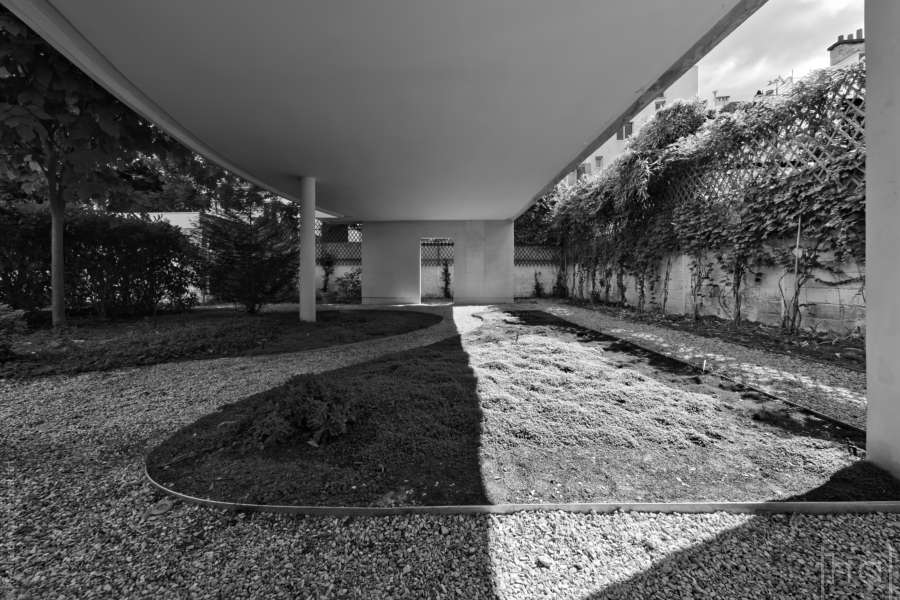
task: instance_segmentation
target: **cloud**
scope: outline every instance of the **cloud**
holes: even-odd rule
[[[828,66],[827,46],[836,41],[838,35],[846,35],[863,26],[864,0],[770,0],[765,5],[699,62],[700,94],[701,98],[709,98],[715,89],[719,94],[735,97],[749,96],[778,75],[787,76],[793,72],[798,78],[811,70]]]

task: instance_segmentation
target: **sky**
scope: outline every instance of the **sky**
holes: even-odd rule
[[[838,35],[845,35],[863,27],[864,0],[770,0],[699,62],[699,96],[704,99],[710,99],[715,89],[719,95],[729,95],[736,98],[751,95],[777,76],[789,77],[792,72],[798,78],[814,69],[828,66],[827,47],[837,40]]]

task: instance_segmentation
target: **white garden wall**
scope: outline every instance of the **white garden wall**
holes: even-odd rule
[[[816,277],[822,281],[810,280],[800,291],[802,328],[833,332],[840,335],[865,332],[865,297],[864,282],[855,282],[842,285],[829,285],[824,282],[835,281],[834,276],[824,270],[816,273]],[[744,319],[771,325],[779,325],[785,312],[785,299],[790,302],[793,290],[794,277],[779,267],[761,268],[757,276],[749,275],[742,285],[742,314]],[[693,300],[691,294],[691,259],[683,255],[671,256],[671,265],[666,303],[662,306],[666,262],[661,263],[656,284],[647,284],[645,310],[663,309],[670,314],[692,314]],[[714,270],[711,279],[716,285],[705,285],[698,299],[700,314],[731,318],[733,301],[730,288],[723,283],[729,278],[719,270]],[[573,296],[588,300],[591,296],[591,283],[576,276],[573,284],[573,274],[570,269],[567,282]],[[637,306],[639,295],[636,279],[627,275],[624,279],[626,290],[626,303],[631,306]],[[861,266],[852,263],[843,265],[843,278],[854,279],[865,274]],[[616,302],[618,291],[613,278],[608,299]],[[602,301],[606,299],[605,290],[599,282],[595,288]],[[779,280],[784,293],[779,290]]]
[[[513,221],[410,221],[382,222],[362,223],[362,282],[363,304],[419,303],[424,295],[422,287],[421,240],[429,238],[451,239],[454,243],[454,268],[452,285],[455,302],[466,304],[477,304],[507,302],[513,300]]]

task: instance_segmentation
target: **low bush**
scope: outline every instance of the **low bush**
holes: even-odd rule
[[[543,298],[545,294],[544,287],[541,278],[541,272],[535,272],[534,275],[533,296],[537,298]]]
[[[337,301],[341,303],[360,303],[362,299],[361,280],[361,268],[355,268],[336,279],[337,293]]]
[[[330,280],[334,273],[336,261],[334,257],[328,253],[324,253],[319,260],[319,263],[323,270],[323,281],[321,291],[324,294],[328,293]]]
[[[161,307],[176,309],[188,308],[195,302],[190,289],[196,282],[197,251],[176,226],[163,222],[153,222],[144,218],[73,209],[67,214],[64,236],[64,256],[67,310],[74,312],[89,312],[104,316],[153,314]],[[0,207],[0,272],[0,302],[33,314],[49,304],[50,290],[50,214],[44,207]]]
[[[15,210],[0,206],[0,238],[3,242],[0,246],[0,303],[5,303],[12,308],[33,312],[49,304],[50,294],[50,220],[48,211],[26,208]]]
[[[347,393],[335,386],[334,382],[317,375],[304,375],[292,379],[279,389],[278,395],[270,398],[243,425],[238,444],[244,452],[272,448],[292,441],[301,436],[311,445],[316,446],[346,433],[349,426],[355,419],[353,406]]]
[[[444,299],[452,299],[451,274],[448,260],[444,259],[441,264],[441,273],[442,291]]]

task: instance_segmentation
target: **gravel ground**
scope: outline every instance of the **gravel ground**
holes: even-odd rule
[[[607,313],[550,301],[541,301],[537,307],[580,326],[604,332],[701,366],[705,363],[708,369],[863,429],[866,425],[866,381],[863,373],[796,357],[772,353],[668,328],[618,318]]]
[[[0,591],[7,598],[576,598],[898,598],[899,515],[781,516],[523,513],[504,517],[487,516],[407,517],[340,519],[233,514],[170,502],[149,488],[142,478],[142,451],[149,443],[220,404],[273,385],[298,372],[370,359],[380,353],[435,341],[436,336],[454,334],[454,326],[446,322],[429,329],[374,342],[311,353],[191,362],[21,382],[0,382]],[[476,308],[466,308],[464,322],[477,326]]]

